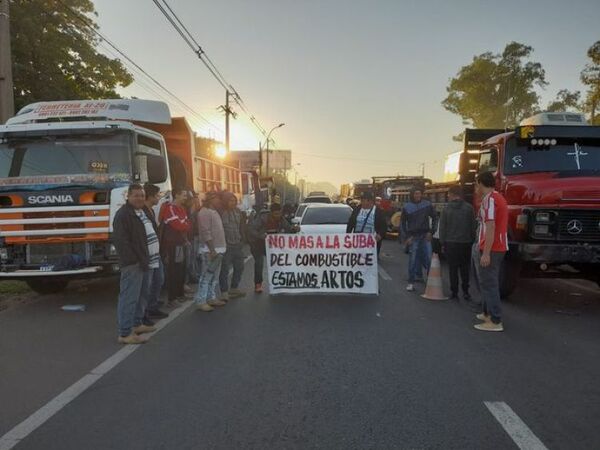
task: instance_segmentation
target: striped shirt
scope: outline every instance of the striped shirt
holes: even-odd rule
[[[479,246],[482,251],[485,245],[486,224],[493,221],[495,225],[494,237],[494,241],[490,251],[499,252],[506,252],[508,249],[507,228],[508,224],[508,209],[506,201],[500,193],[494,191],[483,197],[479,212]]]
[[[145,229],[149,256],[149,265],[148,265],[150,269],[155,269],[159,268],[159,261],[160,257],[159,242],[158,237],[154,229],[151,219],[149,219],[143,210],[135,210],[136,214],[141,221],[144,225]]]

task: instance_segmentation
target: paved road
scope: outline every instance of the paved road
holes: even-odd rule
[[[211,314],[186,311],[33,432],[17,444],[17,449],[325,448],[461,448],[516,448],[515,439],[523,445],[541,445],[547,448],[581,449],[600,448],[600,387],[600,291],[589,284],[534,280],[523,281],[512,304],[505,305],[505,334],[486,334],[472,330],[473,315],[465,304],[426,301],[404,291],[405,258],[394,244],[387,241],[381,264],[393,280],[381,279],[380,297],[289,297],[249,296]],[[68,301],[83,298],[92,306],[86,313],[68,315],[57,308],[68,300],[59,297],[0,314],[1,398],[7,400],[0,409],[0,436],[118,350],[114,342],[114,298],[116,285],[94,284],[88,293],[70,292]],[[250,285],[250,269],[245,278]]]

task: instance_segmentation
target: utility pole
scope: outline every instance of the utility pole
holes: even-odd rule
[[[421,174],[424,179],[425,176],[425,163],[421,163]]]
[[[226,91],[226,101],[224,106],[220,106],[219,109],[224,112],[225,116],[225,146],[228,156],[230,152],[230,116],[233,116],[234,119],[237,118],[237,114],[231,109],[229,101],[231,94],[228,89]]]
[[[5,123],[8,119],[14,115],[14,98],[12,74],[11,44],[10,33],[10,27],[9,0],[0,0],[0,124]]]

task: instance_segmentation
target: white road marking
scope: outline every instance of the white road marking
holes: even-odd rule
[[[383,280],[387,281],[391,281],[392,279],[391,277],[385,270],[382,266],[378,266],[378,269],[379,275]]]
[[[9,450],[16,446],[18,443],[42,425],[73,400],[75,399],[106,374],[143,345],[129,345],[124,347],[93,369],[91,371],[55,397],[27,418],[10,430],[0,438],[0,450]],[[152,336],[164,328],[178,317],[194,303],[193,301],[188,301],[178,308],[171,312],[167,318],[160,321],[156,326],[156,331],[147,335]],[[248,262],[252,257],[246,257],[244,263]]]
[[[533,433],[529,428],[510,407],[506,402],[483,402],[491,413],[502,426],[507,433],[521,450],[547,450],[547,448]]]

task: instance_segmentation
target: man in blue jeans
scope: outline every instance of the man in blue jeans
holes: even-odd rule
[[[112,239],[118,255],[121,275],[117,313],[119,332],[118,342],[124,344],[141,344],[147,341],[139,335],[155,331],[155,327],[143,324],[145,308],[144,285],[148,282],[150,269],[154,269],[159,267],[160,256],[157,231],[155,225],[148,217],[145,211],[145,193],[143,187],[138,184],[132,184],[128,190],[127,202],[117,212],[113,221],[113,230]]]
[[[417,187],[412,190],[410,200],[403,206],[401,216],[401,227],[402,235],[406,239],[405,243],[409,250],[408,283],[406,287],[406,291],[414,291],[414,283],[423,279],[423,269],[425,269],[425,276],[429,268],[431,261],[432,249],[431,242],[433,234],[437,228],[438,219],[437,214],[431,203],[427,200],[423,199],[423,189]]]

